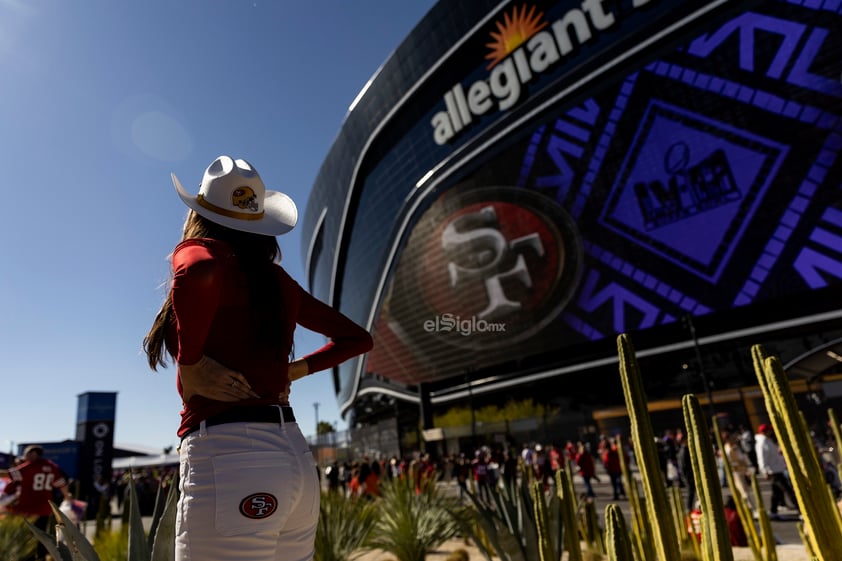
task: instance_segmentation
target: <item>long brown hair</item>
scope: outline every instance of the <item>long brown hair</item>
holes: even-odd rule
[[[191,210],[188,214],[184,226],[182,240],[201,238],[209,238],[226,242],[231,245],[247,281],[251,313],[257,327],[258,344],[279,351],[282,340],[283,322],[281,296],[273,266],[280,258],[281,251],[275,237],[238,231],[219,225],[204,218]],[[143,348],[147,355],[148,362],[153,371],[159,366],[166,367],[167,363],[165,342],[167,329],[173,319],[172,294],[169,290],[166,298],[143,342]]]

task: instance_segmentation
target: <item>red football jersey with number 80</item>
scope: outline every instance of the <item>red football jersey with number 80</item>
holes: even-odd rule
[[[48,502],[54,499],[53,489],[64,487],[67,483],[59,467],[52,461],[42,458],[29,462],[25,462],[18,466],[9,469],[9,474],[13,481],[19,489],[19,499],[12,509],[15,513],[27,515],[49,516],[52,512]]]

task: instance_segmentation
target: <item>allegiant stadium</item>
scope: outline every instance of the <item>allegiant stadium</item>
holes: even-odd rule
[[[399,437],[421,423],[429,440],[449,440],[446,433],[433,431],[433,414],[455,406],[475,407],[528,398],[554,407],[572,431],[590,425],[605,429],[622,423],[623,400],[617,370],[616,335],[628,332],[636,348],[653,412],[680,419],[675,400],[688,391],[700,394],[735,421],[749,425],[765,421],[749,349],[758,342],[782,359],[807,410],[842,396],[842,161],[842,3],[838,0],[742,2],[732,1],[605,0],[520,2],[475,0],[437,3],[379,69],[353,103],[317,177],[303,217],[303,252],[310,291],[372,331],[376,343],[371,353],[336,368],[332,378],[340,410],[352,426],[392,422]]]

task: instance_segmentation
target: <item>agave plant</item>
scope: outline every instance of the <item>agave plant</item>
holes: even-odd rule
[[[392,554],[400,561],[424,561],[427,554],[448,540],[460,535],[463,524],[460,520],[461,506],[457,498],[445,495],[438,489],[436,477],[422,477],[417,493],[413,478],[396,478],[382,486],[382,495],[378,507],[380,512],[368,545],[373,549],[379,549]]]
[[[554,492],[547,499],[543,491],[542,484],[527,475],[517,484],[491,488],[491,504],[479,500],[475,492],[467,493],[474,506],[468,519],[475,523],[466,525],[465,530],[475,541],[479,550],[489,561],[496,556],[502,561],[559,561],[565,546],[563,522],[569,522],[575,539],[575,550],[571,552],[569,559],[577,559],[579,541],[576,526],[577,505],[570,480],[569,492],[565,484],[567,480],[560,469],[556,474],[556,488],[566,490]],[[562,501],[562,496],[573,501]]]
[[[521,493],[525,492],[528,498],[528,488],[521,490],[516,485],[501,487],[491,487],[492,506],[480,500],[474,490],[466,494],[473,501],[474,509],[466,522],[464,529],[474,540],[480,550],[488,561],[495,555],[503,561],[526,561],[525,542],[523,535],[523,521],[530,522],[531,518],[521,499]],[[533,539],[529,544],[537,556],[537,540]],[[533,536],[537,537],[537,532],[532,524]]]
[[[372,533],[377,519],[377,511],[374,503],[365,499],[352,497],[347,499],[339,492],[322,493],[320,507],[319,520],[315,540],[315,561],[350,561],[367,549],[366,544]]]
[[[152,526],[148,536],[144,531],[134,483],[129,484],[128,518],[126,523],[128,542],[128,558],[132,561],[173,561],[175,555],[174,540],[175,515],[178,491],[178,481],[176,476],[164,502],[160,493],[153,516]],[[52,535],[27,522],[29,529],[48,551],[51,557],[57,561],[102,561],[94,547],[70,519],[55,505],[55,504],[50,503],[56,519],[56,534]]]
[[[23,559],[35,551],[36,541],[27,527],[24,518],[13,516],[7,516],[0,519],[0,552],[2,552],[4,561],[7,560]]]

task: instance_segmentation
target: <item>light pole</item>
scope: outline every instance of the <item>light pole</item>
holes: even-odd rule
[[[715,414],[715,408],[712,389],[703,366],[700,348],[694,324],[691,315],[688,314],[683,317],[684,322],[688,328],[693,342],[697,362],[700,375],[705,386],[709,403],[709,413],[712,419]]]
[[[318,411],[320,404],[319,402],[314,402],[313,404],[315,412],[315,432],[317,444],[319,441],[319,422]]]
[[[472,443],[475,452],[477,446],[476,423],[475,409],[473,399],[472,382],[470,375],[473,369],[470,368],[466,371],[465,378],[467,385],[469,400],[469,404],[471,411],[471,429]]]

